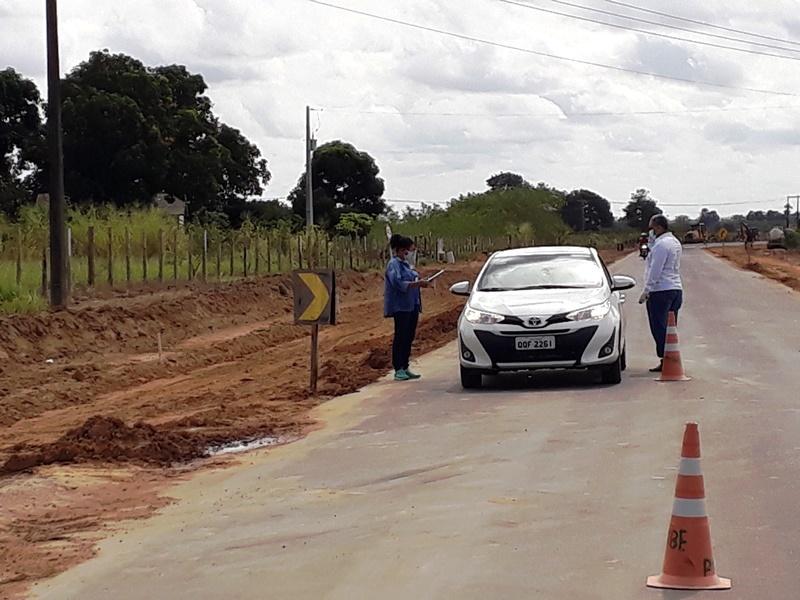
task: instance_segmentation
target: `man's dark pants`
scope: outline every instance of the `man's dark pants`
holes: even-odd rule
[[[393,315],[394,321],[394,337],[392,349],[392,360],[395,371],[409,369],[411,351],[416,332],[419,316],[419,311],[397,312]]]
[[[668,316],[669,312],[674,312],[676,316],[676,320],[683,301],[683,294],[682,290],[668,290],[668,291],[651,292],[646,304],[651,332],[656,344],[657,354],[658,358],[663,358],[668,322]]]

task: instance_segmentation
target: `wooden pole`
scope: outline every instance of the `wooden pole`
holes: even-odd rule
[[[41,295],[46,298],[48,294],[48,249],[46,245],[43,249],[41,268]]]
[[[266,253],[267,269],[267,273],[271,273],[272,269],[271,242],[271,234],[268,234],[266,240]]]
[[[165,241],[165,234],[163,230],[159,229],[158,233],[159,239],[159,245],[158,268],[158,281],[163,283],[164,277]]]
[[[107,279],[109,286],[113,286],[114,282],[114,265],[113,242],[113,231],[110,226],[107,231],[107,239],[108,247],[107,245],[108,263],[108,279]]]
[[[232,279],[234,276],[235,242],[234,241],[233,234],[231,234],[230,241],[230,269],[229,274]]]
[[[17,287],[20,287],[22,282],[22,261],[23,249],[22,228],[17,226],[17,240],[16,283]]]
[[[255,276],[258,277],[260,273],[260,247],[259,238],[257,234],[254,240],[254,251],[255,267],[254,265],[255,272]]]
[[[126,226],[125,231],[125,252],[126,274],[126,282],[130,284],[132,275],[131,272],[131,235],[130,231]]]
[[[188,270],[188,275],[187,277],[188,281],[192,281],[194,276],[193,256],[192,251],[192,244],[191,233],[187,230],[187,248]]]
[[[208,248],[208,231],[204,229],[203,234],[202,261],[201,268],[202,279],[203,283],[207,283],[208,268],[207,270]]]
[[[246,278],[248,277],[248,241],[246,238],[243,242],[243,277]]]
[[[94,287],[95,283],[95,231],[94,226],[89,226],[87,234],[87,247],[88,269],[88,283],[89,287]]]
[[[178,280],[178,230],[177,226],[173,233],[173,280],[176,281]]]
[[[222,273],[221,269],[222,257],[222,242],[220,239],[217,244],[216,268],[216,273],[218,281],[222,281]]]
[[[312,325],[311,336],[310,378],[310,390],[312,394],[317,394],[318,372],[318,357],[319,324],[316,323]]]
[[[143,280],[145,283],[148,279],[148,265],[147,246],[147,242],[146,231],[142,231],[142,262]]]

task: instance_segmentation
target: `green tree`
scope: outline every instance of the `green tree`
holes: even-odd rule
[[[369,215],[362,213],[343,213],[340,217],[335,229],[339,235],[351,237],[366,236],[371,229],[375,219]]]
[[[562,218],[574,231],[596,231],[602,228],[612,227],[614,223],[614,217],[611,211],[611,205],[606,199],[592,191],[582,189],[573,191],[566,195],[565,201],[561,211]]]
[[[342,214],[356,212],[376,217],[386,210],[386,201],[382,198],[385,187],[383,179],[379,177],[379,169],[375,161],[368,153],[357,150],[352,144],[337,140],[319,146],[313,153],[312,162],[312,181],[314,201],[314,219],[316,224],[331,230],[335,228]],[[306,175],[304,171],[289,197],[294,211],[299,216],[304,216],[306,208]]]
[[[34,82],[24,78],[12,68],[0,71],[0,211],[13,218],[17,216],[20,206],[33,195],[33,178],[36,168],[35,163],[42,148],[43,132],[40,114],[42,103],[40,94]]]
[[[652,217],[658,214],[662,214],[662,210],[657,205],[655,200],[650,197],[650,193],[647,189],[640,188],[631,194],[631,200],[624,210],[625,215],[624,219],[629,227],[642,231],[646,230]]]
[[[220,122],[213,113],[203,78],[178,65],[149,68],[133,57],[105,52],[92,52],[89,59],[69,73],[63,84],[64,122],[65,187],[74,203],[112,202],[120,206],[150,202],[153,195],[162,191],[186,200],[190,216],[218,212],[227,214],[232,223],[241,223],[241,205],[247,198],[260,195],[271,176],[258,149],[237,130]]]
[[[700,215],[699,220],[700,222],[704,223],[709,231],[715,231],[719,226],[721,221],[721,217],[716,211],[703,208]]]
[[[490,191],[506,190],[514,188],[529,187],[530,185],[524,178],[523,176],[512,172],[500,172],[487,179],[486,183]]]

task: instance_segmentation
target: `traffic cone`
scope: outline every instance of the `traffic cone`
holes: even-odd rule
[[[668,534],[662,574],[647,578],[647,586],[653,588],[687,590],[722,590],[731,588],[731,581],[717,576],[713,557],[709,524],[705,502],[704,482],[700,462],[700,444],[698,423],[686,423],[679,473],[677,479],[675,497]]]
[[[691,379],[686,376],[683,367],[679,347],[676,313],[670,311],[668,317],[668,323],[662,370],[661,374],[657,381],[662,382],[687,381]]]

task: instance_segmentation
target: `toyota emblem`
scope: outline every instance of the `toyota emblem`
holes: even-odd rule
[[[543,319],[542,319],[538,317],[532,317],[528,319],[528,325],[532,327],[541,327],[543,324]]]

